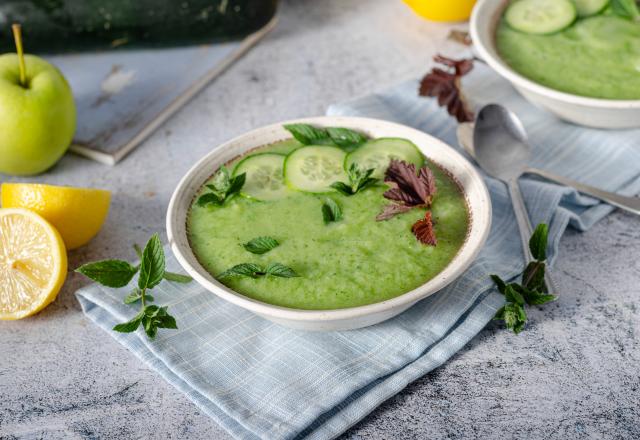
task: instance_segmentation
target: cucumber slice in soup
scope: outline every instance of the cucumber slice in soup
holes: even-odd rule
[[[576,8],[571,0],[518,0],[511,3],[508,7],[505,13],[505,19],[509,26],[519,31],[530,34],[548,34],[557,32],[563,30],[573,23],[577,15]]]
[[[284,178],[287,185],[292,188],[297,190],[314,193],[321,193],[335,191],[329,186],[336,181],[348,182],[348,178],[343,166],[345,160],[346,154],[342,149],[329,146],[307,146],[298,149],[289,154],[285,160],[284,173]]]
[[[389,163],[392,159],[399,160],[414,164],[418,170],[424,163],[424,157],[416,145],[408,140],[400,138],[379,138],[365,143],[356,150],[348,155],[345,162],[345,169],[349,169],[352,163],[356,163],[361,169],[375,169],[371,177],[379,178],[383,178]]]
[[[585,17],[597,14],[603,11],[609,4],[609,0],[574,0],[575,5],[578,17]]]
[[[234,169],[234,175],[238,175],[242,173],[246,173],[246,180],[241,190],[241,195],[251,198],[264,201],[278,199],[284,197],[289,190],[284,183],[283,174],[284,163],[286,156],[280,154],[270,153],[259,153],[247,157],[241,160]]]

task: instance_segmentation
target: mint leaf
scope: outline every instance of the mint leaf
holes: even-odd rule
[[[227,278],[238,276],[248,276],[253,278],[257,278],[265,274],[264,270],[256,264],[250,263],[243,263],[234,266],[219,274],[217,278],[221,280]]]
[[[504,307],[503,318],[506,327],[511,330],[517,335],[524,327],[527,321],[527,316],[525,311],[523,307],[516,303],[507,303]]]
[[[524,298],[511,284],[506,286],[505,291],[505,297],[506,301],[513,303],[515,303],[521,306],[525,304]]]
[[[117,288],[126,286],[137,272],[138,269],[125,261],[119,260],[104,260],[85,264],[76,269],[76,272],[80,273],[97,282],[108,287]]]
[[[246,173],[242,173],[233,177],[231,180],[230,185],[225,195],[225,199],[229,199],[232,196],[238,193],[244,185],[246,178]]]
[[[497,287],[499,292],[503,294],[505,294],[506,287],[506,283],[497,275],[493,274],[494,275],[490,275],[491,279],[493,280]]]
[[[331,184],[330,187],[347,196],[353,195],[353,191],[351,186],[343,182],[338,181]]]
[[[612,0],[610,1],[612,11],[617,15],[625,18],[629,18],[638,21],[640,18],[640,9],[637,4],[635,0]]]
[[[196,203],[197,205],[202,207],[210,205],[220,205],[224,202],[224,198],[222,198],[218,195],[212,192],[210,193],[206,193],[199,197]]]
[[[161,242],[158,234],[154,234],[147,243],[143,251],[140,267],[140,274],[138,280],[138,287],[142,290],[153,288],[161,282],[163,278],[165,270],[165,257]]]
[[[329,135],[326,130],[307,124],[286,124],[282,126],[292,134],[294,138],[304,145],[315,144],[320,143],[325,140],[329,139]]]
[[[141,324],[144,314],[142,311],[136,315],[133,319],[127,322],[115,325],[113,328],[114,331],[125,333],[130,333],[135,331]]]
[[[546,293],[548,290],[545,281],[545,263],[538,261],[531,261],[526,267],[523,273],[522,278],[522,286],[530,290],[538,290]]]
[[[546,260],[546,253],[548,237],[548,228],[546,224],[540,223],[536,228],[531,237],[529,242],[529,246],[532,256],[537,260],[543,261]]]
[[[192,281],[193,280],[191,276],[171,272],[165,271],[163,276],[165,280],[173,282],[184,283],[188,283]]]
[[[266,236],[262,236],[253,239],[243,245],[244,248],[249,252],[256,254],[263,254],[279,246],[279,242],[275,239],[271,237]]]
[[[367,141],[367,138],[362,134],[356,131],[350,129],[338,127],[328,127],[326,131],[333,143],[340,147],[347,149],[354,149],[362,144]]]
[[[345,149],[349,151],[355,149],[368,139],[362,134],[356,131],[347,128],[339,127],[333,127],[321,128],[306,124],[286,124],[283,127],[292,134],[294,138],[304,145],[308,145],[312,144],[319,145],[334,145]]]
[[[533,290],[534,291],[526,291],[524,295],[525,301],[526,299],[527,304],[532,305],[541,305],[546,303],[557,299],[558,298],[554,295],[544,293]]]
[[[324,223],[327,224],[332,222],[336,222],[342,219],[342,211],[338,204],[331,198],[327,198],[322,206],[322,212]]]
[[[271,276],[288,278],[300,276],[292,269],[279,263],[273,263],[268,266],[266,270],[266,274]]]

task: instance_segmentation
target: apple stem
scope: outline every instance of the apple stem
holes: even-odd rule
[[[21,26],[20,24],[13,24],[12,27],[19,63],[20,79],[20,83],[24,88],[27,84],[26,75],[26,67],[25,63],[23,47],[22,43]]]

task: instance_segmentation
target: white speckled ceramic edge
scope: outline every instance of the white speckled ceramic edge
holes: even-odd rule
[[[475,48],[482,59],[500,75],[512,83],[515,88],[529,101],[550,111],[565,120],[589,127],[614,129],[619,128],[633,128],[640,127],[640,100],[614,100],[590,98],[562,92],[543,86],[528,79],[512,70],[499,56],[495,47],[495,29],[503,11],[510,0],[479,0],[474,7],[470,21],[470,34]]]
[[[491,203],[488,191],[479,173],[465,158],[443,142],[421,131],[402,125],[381,120],[353,117],[326,117],[322,116],[283,122],[256,129],[220,145],[194,165],[181,180],[171,198],[167,214],[167,232],[171,248],[182,267],[199,283],[206,289],[228,301],[282,325],[303,330],[322,331],[355,329],[381,322],[402,312],[418,301],[442,289],[464,272],[475,258],[485,242],[490,229],[491,219]],[[409,139],[417,145],[426,156],[446,169],[458,180],[464,191],[471,215],[470,230],[466,241],[452,262],[437,276],[418,288],[386,301],[359,307],[331,310],[304,310],[281,307],[254,300],[235,292],[216,280],[201,266],[192,252],[187,238],[186,223],[187,214],[195,193],[220,165],[253,148],[291,137],[281,126],[287,123],[307,123],[319,126],[342,126],[362,131],[373,137],[400,137]]]

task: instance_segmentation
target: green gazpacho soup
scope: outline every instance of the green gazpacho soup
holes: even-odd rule
[[[574,2],[579,7],[593,7],[581,16],[579,8],[577,16],[570,11],[571,5],[564,10],[560,7],[568,0],[515,0],[506,11],[497,27],[496,40],[498,52],[505,62],[522,75],[540,84],[568,93],[596,98],[625,100],[640,99],[640,22],[616,14],[607,8],[608,0],[583,0]],[[544,10],[549,1],[553,2],[550,6],[553,10]],[[533,9],[524,10],[528,5]]]
[[[455,256],[465,240],[469,225],[469,216],[465,198],[456,182],[442,169],[427,159],[425,164],[435,176],[436,191],[429,206],[418,206],[383,221],[375,221],[382,209],[391,202],[382,195],[390,188],[381,180],[391,158],[401,159],[420,168],[425,158],[413,144],[403,139],[355,140],[351,146],[337,138],[334,146],[328,136],[317,145],[307,145],[292,139],[257,148],[228,166],[236,177],[244,173],[245,182],[238,195],[225,198],[224,187],[207,203],[206,194],[216,193],[215,179],[224,180],[219,170],[197,194],[188,216],[188,236],[195,255],[206,270],[232,289],[248,297],[271,304],[300,309],[337,309],[371,304],[395,297],[420,286],[443,270]],[[429,209],[437,242],[435,246],[422,244],[412,232],[412,225],[424,217]],[[244,245],[260,236],[278,244],[253,253]],[[366,168],[370,175],[361,181],[362,187],[353,194],[348,170],[361,172]],[[268,266],[278,263],[298,276],[270,276]],[[344,182],[341,192],[325,184],[330,182]],[[240,266],[245,270],[229,271]],[[300,136],[307,144],[312,141]],[[347,165],[357,161],[359,165]]]

